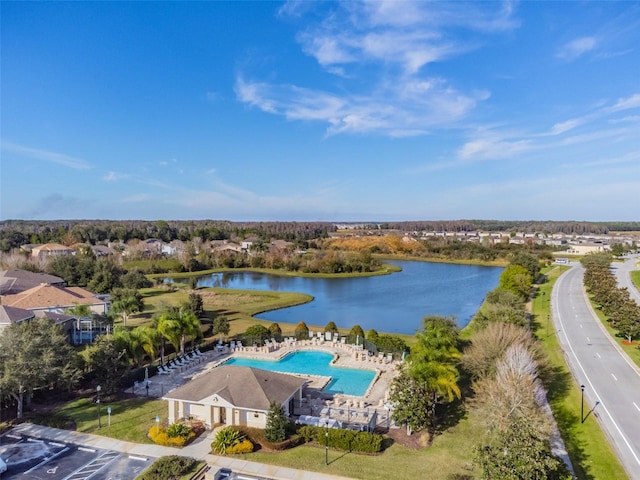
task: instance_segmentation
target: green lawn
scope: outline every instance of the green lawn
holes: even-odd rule
[[[570,456],[578,479],[590,480],[628,478],[594,416],[590,416],[584,423],[580,423],[581,393],[566,364],[552,324],[548,322],[550,311],[549,302],[553,285],[559,275],[569,267],[553,267],[547,271],[548,282],[542,285],[534,298],[532,306],[534,334],[540,339],[549,359],[551,374],[544,384],[548,391],[548,397],[553,413]]]
[[[631,278],[636,288],[640,289],[640,270],[635,270],[631,272]]]
[[[112,402],[106,401],[101,404],[100,415],[102,428],[98,428],[98,409],[96,404],[88,399],[82,398],[71,402],[55,410],[51,415],[52,421],[48,422],[46,417],[39,419],[39,423],[58,425],[61,420],[71,419],[75,424],[75,431],[90,433],[137,443],[153,443],[147,436],[148,430],[155,425],[155,419],[158,415],[163,423],[167,418],[167,402],[160,400],[149,400],[145,398],[126,399]],[[111,407],[111,418],[110,427],[107,411]]]
[[[325,465],[325,449],[321,446],[302,446],[278,453],[254,453],[242,456],[247,460],[306,470],[333,474],[360,479],[391,478],[395,480],[473,478],[480,478],[478,470],[473,468],[472,460],[474,444],[478,443],[483,433],[477,423],[465,418],[456,425],[437,437],[430,448],[410,449],[396,444],[392,445],[381,455],[361,455],[338,451],[329,450],[329,465]]]

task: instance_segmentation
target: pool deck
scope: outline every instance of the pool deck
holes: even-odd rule
[[[335,355],[331,365],[342,367],[373,370],[377,373],[363,396],[356,396],[323,392],[322,388],[330,381],[329,377],[309,375],[297,375],[310,380],[304,391],[304,398],[296,407],[295,415],[315,415],[339,420],[348,423],[353,422],[354,418],[360,422],[367,422],[372,418],[377,419],[376,423],[383,427],[389,424],[388,410],[385,406],[389,393],[389,387],[393,379],[397,374],[400,361],[381,356],[371,356],[360,346],[316,339],[312,340],[275,342],[263,347],[250,347],[221,345],[197,358],[186,365],[175,369],[169,375],[157,375],[149,379],[148,390],[144,381],[126,389],[127,393],[144,396],[160,398],[170,391],[207,372],[232,357],[276,361],[293,352],[309,350],[326,352]]]

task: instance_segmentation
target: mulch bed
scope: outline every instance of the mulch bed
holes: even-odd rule
[[[386,434],[389,438],[393,439],[394,442],[407,448],[416,449],[420,449],[428,447],[428,434],[425,432],[414,433],[411,435],[407,435],[406,428],[395,428],[389,430]]]

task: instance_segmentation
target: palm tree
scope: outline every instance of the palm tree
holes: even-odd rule
[[[184,355],[187,336],[192,338],[201,337],[200,322],[196,315],[188,308],[182,307],[180,308],[172,308],[161,315],[158,321],[157,330],[162,335],[179,351],[181,355]]]
[[[129,315],[133,313],[138,312],[144,309],[144,305],[140,298],[134,295],[128,295],[130,296],[125,296],[113,302],[112,307],[111,307],[113,311],[120,314],[123,320],[123,325],[126,326]]]

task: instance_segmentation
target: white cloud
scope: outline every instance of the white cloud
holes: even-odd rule
[[[638,93],[626,98],[621,98],[608,110],[614,112],[636,108],[640,108],[640,93]]]
[[[475,139],[464,144],[458,151],[458,157],[463,160],[486,160],[511,158],[532,149],[534,144],[529,140],[519,140],[515,141],[488,139]]]
[[[248,80],[245,74],[238,76],[234,90],[239,100],[262,111],[295,120],[317,121],[327,123],[327,134],[350,133],[372,133],[395,137],[424,135],[433,128],[448,128],[466,117],[480,101],[489,98],[489,93],[480,89],[470,93],[454,88],[447,79],[424,75],[428,65],[477,48],[476,40],[455,40],[517,27],[511,3],[474,5],[445,2],[411,2],[377,1],[372,2],[331,3],[289,2],[279,10],[279,15],[296,18],[313,9],[319,19],[307,24],[297,37],[303,51],[314,58],[326,71],[351,82],[341,81],[334,90],[329,86],[325,90],[283,83],[276,84]],[[349,91],[350,84],[362,92],[362,84],[369,90],[357,94]],[[471,35],[457,35],[460,29],[470,30]]]
[[[597,41],[595,37],[582,37],[573,40],[567,43],[560,48],[557,53],[556,56],[561,59],[570,62],[575,60],[586,53],[594,49],[597,45]]]
[[[585,122],[585,119],[573,119],[554,124],[551,130],[550,135],[558,135],[564,133],[577,127],[581,125]]]
[[[325,123],[329,134],[346,133],[376,133],[396,137],[423,134],[433,127],[447,127],[463,118],[476,106],[477,102],[488,97],[487,92],[480,92],[472,96],[460,93],[441,80],[422,82],[412,80],[389,82],[368,95],[335,95],[327,92],[288,85],[274,85],[263,83],[251,83],[239,78],[235,84],[239,99],[266,112],[284,116],[291,120],[319,121]]]
[[[126,174],[119,173],[112,171],[108,171],[102,178],[103,180],[107,182],[111,182],[118,181],[118,180],[130,178],[130,175]]]
[[[65,154],[27,147],[9,142],[3,141],[0,149],[30,158],[57,164],[70,168],[78,170],[83,170],[90,169],[91,165],[86,160],[70,156]]]

